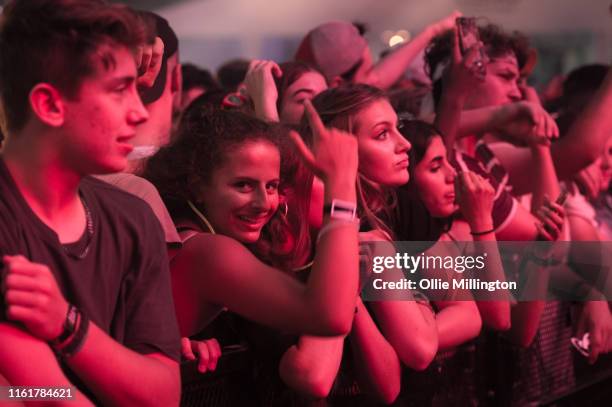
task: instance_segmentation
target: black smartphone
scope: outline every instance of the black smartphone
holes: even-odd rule
[[[472,17],[459,17],[455,19],[459,35],[459,44],[462,55],[464,55],[471,48],[477,45],[480,40],[478,27],[476,23],[476,18]],[[474,62],[474,66],[483,73],[486,71],[485,64],[486,55],[483,48],[480,47],[479,57]]]
[[[460,41],[460,47],[462,54],[465,54],[468,50],[479,42],[479,34],[478,29],[475,18],[471,17],[457,17],[456,20],[456,24],[458,28]]]

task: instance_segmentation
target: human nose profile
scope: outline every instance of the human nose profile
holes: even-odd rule
[[[130,124],[134,125],[138,125],[148,120],[149,116],[148,110],[147,110],[138,94],[135,91],[135,96],[132,101],[128,115],[128,120]]]
[[[454,181],[457,175],[457,173],[453,166],[447,161],[445,159],[444,164],[446,178],[446,182],[450,184],[450,183],[454,183]]]
[[[397,131],[395,131],[396,141],[396,152],[401,153],[405,153],[409,151],[412,147],[411,143],[400,133]]]
[[[523,96],[518,86],[516,83],[512,85],[512,88],[509,93],[509,98],[512,102],[516,102],[522,100]]]

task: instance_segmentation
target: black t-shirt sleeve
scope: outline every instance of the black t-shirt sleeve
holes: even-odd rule
[[[0,257],[6,255],[16,254],[16,240],[19,236],[16,236],[15,219],[11,215],[8,208],[0,202]]]
[[[10,255],[17,254],[15,242],[17,238],[15,228],[14,219],[11,219],[9,211],[5,206],[0,203],[0,281],[3,282],[5,277],[4,273],[6,272],[2,258],[5,255]],[[0,292],[0,322],[6,321],[6,305],[4,299],[4,293]]]
[[[136,272],[129,275],[125,282],[127,308],[125,325],[126,329],[123,342],[125,346],[142,354],[156,353],[160,352],[177,361],[180,359],[180,338],[172,296],[170,276],[164,236],[161,227],[148,207],[144,212],[149,212],[145,218],[143,226],[145,230],[140,241],[139,253],[135,253],[138,264],[135,268]]]

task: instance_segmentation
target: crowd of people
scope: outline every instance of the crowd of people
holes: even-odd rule
[[[181,400],[181,365],[195,365],[203,379],[223,369],[224,356],[238,345],[248,350],[249,363],[237,383],[228,383],[229,398],[244,393],[251,405],[379,405],[418,406],[537,405],[571,393],[581,375],[597,369],[612,373],[608,352],[612,351],[611,279],[604,259],[612,231],[612,70],[603,64],[581,66],[541,94],[527,83],[536,59],[527,37],[492,24],[477,26],[478,41],[463,49],[456,11],[374,61],[362,25],[339,21],[326,22],[306,33],[291,61],[231,60],[215,74],[192,64],[181,64],[179,40],[167,21],[158,15],[99,0],[13,0],[4,6],[0,22],[0,89],[2,138],[0,142],[0,305],[0,385],[72,388],[75,400],[53,399],[57,405],[178,405]],[[396,255],[399,241],[423,244],[422,253],[452,257],[487,248],[487,266],[478,277],[485,281],[521,279],[536,294],[520,299],[505,291],[488,297],[465,290],[408,290],[400,297],[368,302],[361,293],[370,278],[372,257]],[[519,260],[499,249],[506,241],[529,243]],[[421,277],[450,282],[453,273],[442,267],[424,270]],[[406,71],[423,52],[426,78],[406,76]],[[402,269],[390,268],[389,275],[402,276]]]

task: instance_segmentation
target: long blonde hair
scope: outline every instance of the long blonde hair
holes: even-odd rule
[[[326,126],[337,128],[354,134],[355,128],[355,118],[362,110],[375,102],[382,100],[388,100],[386,95],[382,90],[368,85],[358,84],[350,84],[326,90],[313,99],[313,105]],[[394,235],[390,223],[393,218],[392,212],[396,202],[396,196],[393,189],[377,184],[360,172],[356,181],[358,205],[358,213],[372,228],[382,230],[392,238]],[[301,133],[307,144],[312,142],[312,132],[304,119]]]

